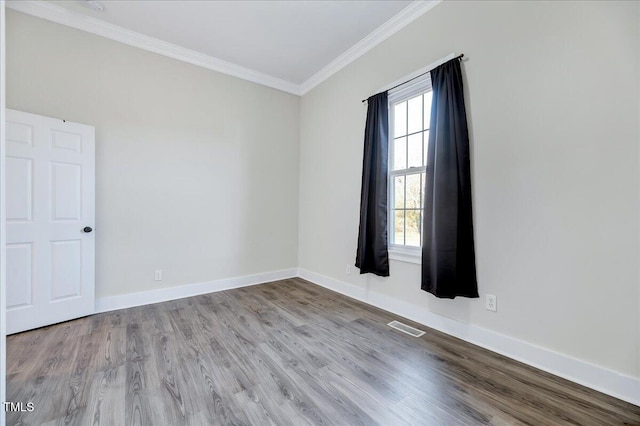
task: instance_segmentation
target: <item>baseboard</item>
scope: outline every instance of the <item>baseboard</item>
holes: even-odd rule
[[[445,317],[428,311],[423,307],[381,294],[304,269],[298,269],[299,277],[316,284],[424,325],[547,372],[622,400],[640,406],[640,379],[626,375],[541,347],[484,328]]]
[[[297,273],[297,268],[291,268],[282,270],[231,278],[159,289],[154,290],[100,298],[96,299],[96,313],[106,312],[116,310],[173,300],[236,288],[259,284],[296,277]]]

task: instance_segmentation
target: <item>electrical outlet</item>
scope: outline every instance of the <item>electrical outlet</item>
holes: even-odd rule
[[[486,294],[486,309],[495,312],[497,312],[497,299],[496,295]]]
[[[155,281],[162,281],[162,270],[156,270],[155,273]]]
[[[347,264],[346,266],[346,270],[345,271],[347,275],[351,275],[351,265]]]

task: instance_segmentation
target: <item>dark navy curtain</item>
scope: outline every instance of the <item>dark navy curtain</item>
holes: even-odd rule
[[[381,276],[389,276],[389,267],[387,241],[387,225],[388,219],[387,210],[388,140],[388,102],[387,91],[373,96],[369,98],[364,141],[364,150],[358,243],[355,266],[359,268],[361,274],[372,273]]]
[[[424,203],[424,214],[422,260],[422,279],[421,288],[441,298],[453,298],[460,296],[478,298],[472,213],[469,143],[460,61],[456,58],[432,70],[431,75],[433,96],[428,146],[427,173]]]

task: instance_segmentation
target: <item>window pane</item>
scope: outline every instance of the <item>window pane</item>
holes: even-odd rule
[[[408,137],[408,167],[419,167],[423,165],[422,144],[422,133],[418,133]]]
[[[394,233],[393,244],[405,245],[404,238],[404,233],[405,235],[404,226],[404,210],[394,210]]]
[[[413,99],[408,100],[408,133],[411,133],[423,130],[423,126],[422,122],[423,118],[422,108],[423,106],[422,95],[412,98]]]
[[[428,159],[428,144],[429,136],[429,132],[428,130],[423,133],[424,143],[424,165],[427,165]]]
[[[421,222],[421,210],[406,210],[406,240],[405,244],[411,246],[420,246]]]
[[[432,99],[433,92],[429,92],[424,94],[424,128],[425,130],[430,128],[430,115],[431,111]]]
[[[406,120],[407,118],[406,113],[407,115],[407,102],[401,102],[403,103],[396,104],[394,108],[394,137],[403,136],[407,134],[406,129],[407,124]]]
[[[393,153],[394,159],[394,170],[407,169],[406,162],[406,137],[402,137],[394,140],[394,149]]]
[[[415,173],[417,174],[406,175],[406,208],[412,208],[421,209],[421,199],[422,195],[421,190],[421,173]]]
[[[402,209],[404,208],[405,190],[405,176],[395,176],[394,179],[394,198],[393,203],[394,207]]]

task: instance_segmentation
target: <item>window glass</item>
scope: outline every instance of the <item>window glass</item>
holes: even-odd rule
[[[422,234],[423,202],[425,187],[428,142],[432,96],[431,91],[426,84],[421,93],[420,88],[405,90],[404,98],[390,96],[390,111],[392,115],[390,122],[390,134],[394,136],[390,143],[390,154],[392,158],[390,162],[389,179],[390,184],[389,195],[389,233],[391,249],[395,247],[402,247],[409,251],[414,250],[419,253],[418,249],[422,242]]]

